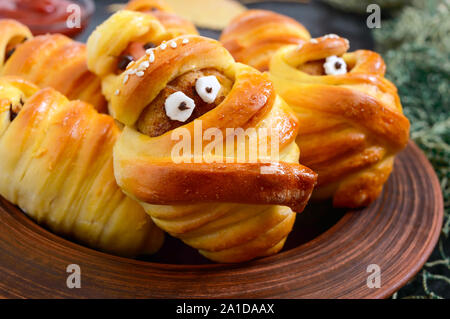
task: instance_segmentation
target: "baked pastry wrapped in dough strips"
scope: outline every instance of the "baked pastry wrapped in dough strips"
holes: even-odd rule
[[[124,256],[132,256],[155,253],[160,247],[164,236],[137,202],[124,195],[116,183],[113,172],[112,149],[120,133],[114,121],[111,117],[97,113],[92,106],[80,101],[70,101],[52,88],[39,90],[36,86],[18,78],[0,77],[0,195],[17,205],[29,216],[39,223],[47,226],[56,233],[67,236],[94,248]]]
[[[14,20],[0,20],[0,54],[1,76],[19,76],[41,87],[52,87],[71,99],[79,99],[92,104],[100,112],[106,111],[106,101],[101,92],[101,80],[87,69],[85,45],[72,40],[66,36],[58,34],[33,37],[27,27]]]
[[[276,94],[268,78],[252,68],[235,62],[229,53],[216,41],[196,36],[174,38],[176,46],[165,48],[158,47],[154,52],[155,59],[140,75],[133,74],[119,82],[118,93],[111,99],[111,112],[116,119],[125,124],[125,128],[114,149],[114,168],[117,182],[128,195],[138,200],[159,227],[193,247],[206,257],[218,262],[240,262],[276,253],[282,248],[295,220],[295,212],[301,212],[306,205],[316,181],[316,173],[298,163],[299,153],[295,140],[298,125],[295,116],[287,105]],[[249,159],[255,154],[244,140],[234,137],[235,129],[242,129],[250,140],[257,141],[257,151],[254,161]],[[185,146],[194,152],[176,152],[181,136]],[[213,134],[218,146],[208,153],[207,149]],[[136,68],[148,58],[144,57],[128,68]],[[148,126],[162,124],[165,128],[155,130]],[[172,119],[173,113],[186,117]],[[203,150],[199,154],[195,150],[199,144]],[[279,148],[279,155],[271,150]],[[262,132],[267,132],[265,140]]]
[[[328,35],[297,46],[282,47],[271,60],[269,73],[277,91],[296,112],[299,122],[299,133],[297,141],[302,153],[302,161],[319,174],[318,184],[312,197],[319,199],[332,198],[334,205],[340,207],[358,207],[367,206],[378,197],[392,170],[395,155],[405,147],[408,141],[410,123],[404,115],[396,87],[384,77],[385,65],[381,57],[375,52],[363,50],[347,53],[349,46],[348,41],[335,35]]]
[[[96,28],[89,38],[87,43],[88,53],[88,66],[90,70],[102,78],[102,89],[104,94],[108,101],[110,101],[115,92],[114,88],[118,85],[115,83],[126,68],[128,64],[133,63],[146,54],[146,51],[157,46],[163,42],[173,38],[173,32],[169,32],[159,21],[154,15],[145,13],[126,10],[122,10],[117,12]],[[197,32],[195,29],[193,30],[186,30],[186,32]]]
[[[309,40],[310,35],[307,29],[301,24],[291,18],[271,11],[261,10],[248,10],[234,19],[221,35],[220,40],[237,61],[254,67],[261,71],[267,71],[271,57],[282,46],[293,44],[299,44]]]

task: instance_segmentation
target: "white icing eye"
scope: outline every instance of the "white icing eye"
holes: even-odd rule
[[[199,78],[196,82],[196,91],[203,101],[207,103],[213,103],[215,100],[220,90],[221,86],[219,82],[215,76],[204,76],[206,77]]]
[[[342,58],[335,56],[331,56],[326,58],[326,62],[324,64],[324,69],[326,74],[329,75],[339,75],[346,74],[347,72],[347,66],[345,62]]]
[[[165,107],[166,115],[172,120],[176,120],[182,122],[186,122],[192,114],[195,107],[195,103],[193,99],[190,98],[180,91],[179,91],[172,94],[166,99],[165,103]]]

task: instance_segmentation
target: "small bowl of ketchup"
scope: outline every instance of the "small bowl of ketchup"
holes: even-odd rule
[[[0,18],[5,19],[14,19],[28,26],[34,35],[50,33],[60,33],[68,36],[73,37],[82,32],[87,25],[91,16],[95,10],[95,6],[92,0],[0,0]]]

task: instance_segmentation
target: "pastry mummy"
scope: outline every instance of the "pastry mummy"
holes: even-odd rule
[[[71,99],[79,99],[92,104],[101,112],[106,111],[106,102],[101,92],[101,86],[100,79],[89,71],[86,64],[86,49],[85,45],[74,41],[63,35],[56,34],[33,37],[27,27],[13,20],[0,20],[0,75],[9,76],[19,76],[36,84],[40,87],[53,87]]]
[[[288,17],[274,12],[263,10],[248,10],[234,19],[221,35],[220,40],[238,62],[241,62],[254,67],[261,71],[267,71],[270,59],[275,52],[282,46],[293,44],[300,44],[310,39],[310,34],[303,25]]]
[[[0,77],[0,195],[19,207],[30,217],[39,223],[48,227],[58,234],[72,238],[93,248],[124,256],[134,256],[156,252],[162,244],[164,235],[154,224],[139,204],[123,194],[114,180],[112,150],[120,132],[113,119],[106,115],[97,113],[92,106],[80,101],[70,101],[52,88],[40,89],[28,82],[14,77]]]
[[[392,170],[395,155],[406,146],[409,136],[409,120],[404,116],[396,87],[384,77],[385,65],[381,57],[375,52],[363,50],[347,53],[349,46],[348,41],[335,35],[328,35],[303,44],[299,46],[287,46],[279,49],[271,60],[269,73],[277,91],[296,113],[300,126],[297,142],[302,152],[302,160],[319,174],[318,184],[313,195],[314,199],[323,199],[332,198],[335,206],[342,207],[358,207],[367,206],[378,197]]]
[[[113,116],[126,126],[114,149],[114,167],[116,180],[126,194],[138,200],[159,227],[193,247],[206,257],[219,262],[239,262],[276,253],[282,248],[295,220],[295,212],[301,212],[306,204],[316,181],[316,174],[298,163],[299,151],[295,143],[297,124],[294,114],[276,94],[270,81],[255,69],[235,62],[229,53],[216,41],[196,36],[174,38],[177,45],[175,49],[158,47],[154,50],[155,59],[140,77],[135,71],[147,57],[143,57],[129,68],[132,74],[125,79],[126,75],[122,74],[116,88],[121,93],[112,97],[110,109]],[[259,137],[259,129],[266,129],[269,133],[266,140],[262,139],[258,142],[269,150],[270,156],[267,162],[258,157],[255,162],[237,162],[235,153],[232,164],[216,151],[212,156],[212,161],[193,161],[194,155],[187,156],[188,161],[176,162],[172,156],[180,140],[172,138],[182,131],[188,135],[188,144],[193,145],[199,124],[201,136],[213,130],[227,136],[227,128],[255,129],[254,137]],[[171,120],[165,112],[165,107],[168,103],[175,106],[180,102],[190,106],[186,97],[194,101],[195,107],[191,116],[184,122]],[[221,84],[214,101],[200,96],[196,89],[217,85],[212,76]],[[276,141],[280,151],[279,158],[271,153],[272,139]],[[205,149],[209,142],[204,140],[200,142]],[[178,96],[173,105],[173,93]]]

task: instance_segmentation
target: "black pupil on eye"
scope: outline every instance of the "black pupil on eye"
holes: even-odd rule
[[[187,102],[181,102],[179,106],[178,105],[178,109],[182,111],[185,110],[189,109],[189,108],[186,103]]]
[[[122,70],[126,70],[127,67],[129,63],[133,61],[135,59],[132,56],[128,55],[122,55],[121,57],[120,55],[118,62],[118,66],[117,64],[118,69]]]
[[[8,50],[5,57],[5,61],[7,61],[12,55],[15,51],[17,49],[13,48],[9,50]]]
[[[157,47],[156,46],[153,42],[146,42],[148,43],[144,44],[144,46],[143,46],[145,50],[153,48]]]
[[[206,89],[205,89],[207,93],[211,93],[212,92],[212,88],[210,87],[206,87]]]
[[[335,64],[335,68],[338,69],[340,69],[342,65],[340,62],[336,62]]]

